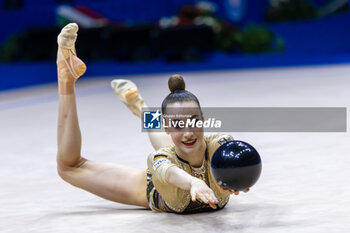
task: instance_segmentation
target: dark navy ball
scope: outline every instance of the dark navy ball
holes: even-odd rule
[[[213,156],[211,161],[211,165],[212,173],[218,184],[223,187],[233,190],[244,190],[251,187],[256,183],[260,176],[262,167],[261,163],[261,159],[258,153],[254,147],[247,143],[242,141],[238,141],[234,140],[226,143],[220,146],[215,152]]]

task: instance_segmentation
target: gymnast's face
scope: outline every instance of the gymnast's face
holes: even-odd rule
[[[190,155],[199,151],[204,142],[203,137],[203,128],[194,127],[194,123],[199,120],[203,120],[203,115],[198,105],[195,101],[187,101],[185,102],[178,102],[172,103],[167,105],[166,112],[164,117],[166,128],[166,133],[170,135],[178,153],[185,155]],[[191,124],[186,125],[187,121]]]

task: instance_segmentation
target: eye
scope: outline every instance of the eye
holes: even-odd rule
[[[200,119],[194,118],[190,119],[189,118],[190,124],[188,126],[188,128],[193,128],[191,129],[197,128],[197,124],[199,120],[200,122]]]
[[[203,125],[203,121],[202,124],[197,124],[199,122],[203,120],[199,119],[196,118],[195,123],[196,121],[195,128],[198,129],[199,129],[203,127],[202,125]]]
[[[177,130],[181,130],[183,127],[180,125],[181,121],[182,120],[173,120],[172,124],[172,128],[173,128]]]

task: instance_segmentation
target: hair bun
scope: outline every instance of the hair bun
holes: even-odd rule
[[[171,92],[172,93],[173,93],[178,90],[185,90],[185,82],[182,76],[178,74],[175,74],[170,77],[168,81],[168,86]]]

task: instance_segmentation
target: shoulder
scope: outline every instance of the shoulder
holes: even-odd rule
[[[162,148],[148,155],[147,163],[149,168],[153,166],[155,163],[160,162],[159,160],[163,161],[168,160],[173,161],[173,160],[176,155],[175,149],[173,145],[163,148]]]
[[[223,144],[230,141],[233,141],[234,139],[231,135],[227,134],[213,134],[205,136],[205,139],[207,143],[216,144],[222,145]]]
[[[227,142],[235,140],[234,139],[231,135],[227,134],[213,134],[211,135],[205,136],[205,138],[207,145],[209,157],[211,158],[214,153],[219,147]]]
[[[176,155],[175,149],[176,148],[172,145],[167,147],[161,148],[158,150],[149,154],[148,158],[150,158],[155,159],[155,158],[163,156],[164,157],[172,157]]]

